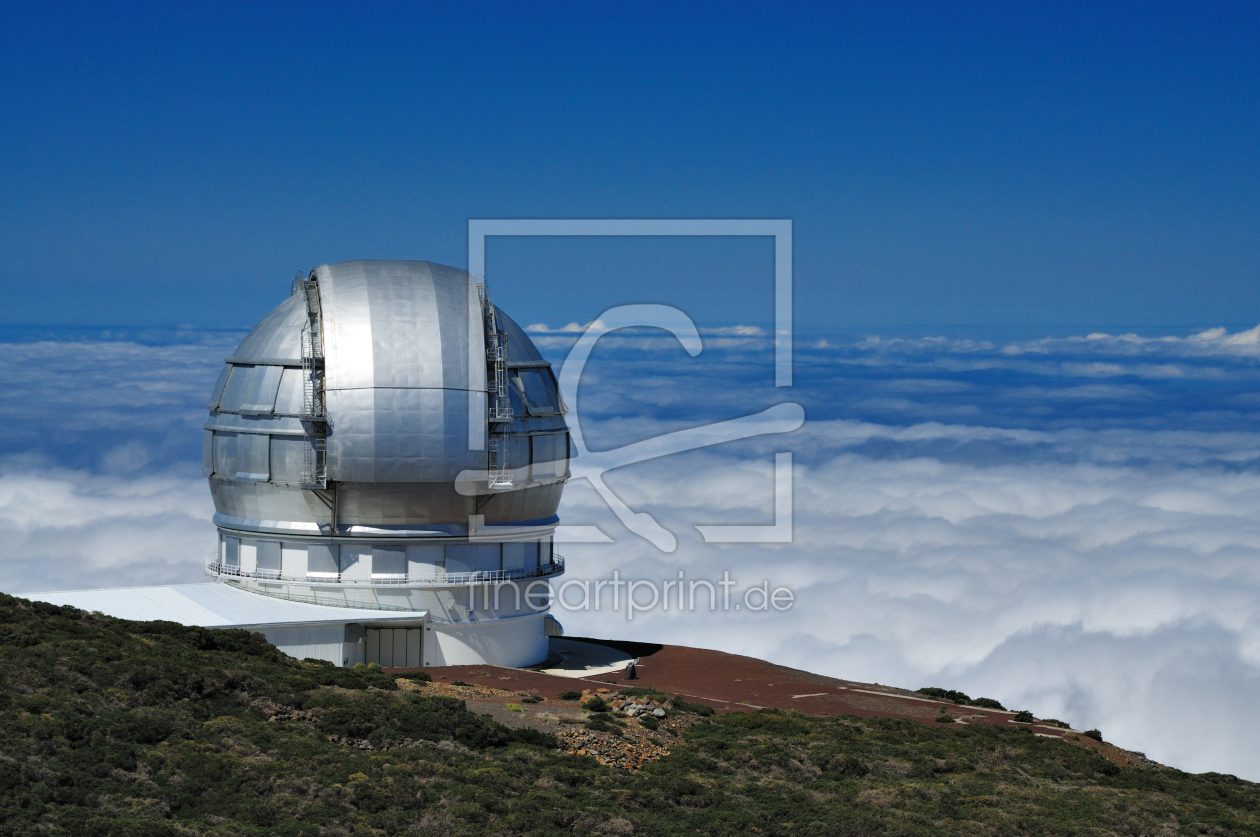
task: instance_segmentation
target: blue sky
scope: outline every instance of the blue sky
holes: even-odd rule
[[[285,298],[294,270],[349,258],[418,258],[464,265],[469,217],[768,217],[794,220],[797,337],[794,387],[773,388],[771,249],[768,239],[500,239],[489,242],[488,269],[495,298],[558,364],[574,339],[560,328],[634,301],[675,304],[702,324],[706,350],[693,359],[662,333],[612,334],[594,350],[575,411],[592,449],[611,448],[795,400],[808,417],[800,430],[643,462],[609,474],[609,485],[679,538],[667,555],[626,531],[588,485],[570,482],[561,512],[565,524],[600,526],[613,544],[567,544],[568,578],[766,575],[797,590],[797,607],[762,621],[656,612],[612,627],[604,615],[560,613],[569,631],[715,647],[853,679],[962,689],[1076,723],[1175,766],[1260,778],[1260,734],[1251,719],[1260,678],[1260,211],[1260,15],[1253,4],[740,6],[589,8],[577,5],[346,8],[156,5],[118,9],[51,4],[8,10],[0,35],[0,299],[0,591],[199,581],[215,537],[200,455],[205,400],[222,363],[249,327]],[[705,544],[694,526],[770,521],[773,453],[794,453],[794,543],[782,546]]]
[[[0,242],[4,324],[247,326],[258,320],[296,269],[357,257],[418,258],[463,265],[469,217],[788,217],[795,222],[798,320],[805,327],[1028,325],[1249,326],[1260,318],[1259,52],[1260,14],[1254,4],[1055,4],[645,5],[593,8],[588,4],[381,5],[363,11],[335,5],[175,4],[80,5],[51,3],[9,8],[0,38]],[[767,242],[551,241],[493,242],[488,269],[500,301],[525,321],[588,321],[630,287],[637,301],[671,302],[707,323],[768,322]]]

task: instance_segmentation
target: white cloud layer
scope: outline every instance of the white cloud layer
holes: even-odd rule
[[[725,569],[744,586],[766,579],[796,591],[796,607],[784,614],[638,613],[632,629],[636,638],[716,647],[832,675],[908,686],[939,685],[998,698],[1009,704],[1105,731],[1109,739],[1185,769],[1260,777],[1260,730],[1236,710],[1248,705],[1260,678],[1260,474],[1185,467],[1160,471],[1123,465],[1038,463],[987,467],[922,458],[879,460],[842,452],[796,470],[793,544],[715,547],[695,538],[694,524],[771,522],[771,460],[734,459],[703,451],[629,469],[611,482],[635,510],[650,512],[681,537],[678,553],[664,556],[611,521],[592,492],[571,486],[566,521],[595,522],[618,540],[613,546],[569,545],[570,575],[601,578],[618,569],[625,578],[719,578]],[[562,613],[569,630],[583,635],[623,636],[631,627],[620,614]]]
[[[1259,329],[1232,334],[1214,330],[1184,338],[1082,337],[985,344],[941,339],[845,341],[801,352],[794,389],[773,389],[768,340],[754,336],[706,339],[706,353],[691,367],[673,338],[627,338],[587,368],[581,406],[586,436],[596,450],[758,410],[784,397],[806,404],[807,424],[797,432],[668,457],[608,472],[608,483],[633,509],[651,513],[680,539],[677,553],[665,554],[625,531],[590,487],[571,482],[561,511],[565,523],[599,525],[616,543],[566,546],[570,578],[628,577],[650,579],[719,578],[726,569],[744,586],[765,579],[794,589],[797,603],[788,613],[639,613],[631,624],[623,614],[559,612],[569,633],[710,646],[827,674],[904,686],[943,685],[1103,731],[1109,739],[1186,770],[1215,770],[1260,780],[1260,732],[1251,717],[1260,677],[1260,403],[1256,395]],[[209,495],[198,468],[202,407],[224,349],[101,345],[102,369],[84,361],[85,347],[42,343],[14,360],[0,463],[0,590],[12,592],[198,580],[214,541]],[[772,545],[704,545],[695,525],[773,523],[773,452],[795,452],[794,543]],[[1181,377],[1142,374],[1164,365],[1189,370]],[[1122,373],[1092,374],[1110,364]]]
[[[4,560],[0,562],[0,590],[10,593],[202,581],[205,558],[214,552],[216,541],[209,493],[197,467],[185,466],[141,476],[131,474],[111,475],[53,467],[41,461],[16,457],[0,463],[0,543],[4,543]]]

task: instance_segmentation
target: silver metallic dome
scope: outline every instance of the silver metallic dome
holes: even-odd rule
[[[208,405],[204,457],[220,528],[240,532],[376,537],[467,536],[476,525],[495,526],[505,534],[553,527],[567,469],[569,446],[563,408],[552,371],[523,330],[479,293],[479,287],[466,271],[427,261],[357,261],[321,266],[295,283],[294,293],[259,323],[227,361]],[[471,495],[455,490],[456,478],[467,470],[511,475]]]

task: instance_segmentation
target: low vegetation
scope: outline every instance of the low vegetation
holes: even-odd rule
[[[709,717],[715,715],[716,711],[711,707],[707,705],[692,702],[688,702],[678,698],[674,698],[669,704],[671,708],[677,711]]]
[[[600,766],[590,757],[563,754],[545,732],[511,729],[468,710],[462,701],[397,687],[393,679],[373,669],[348,670],[286,658],[256,635],[238,631],[211,632],[158,622],[136,624],[0,595],[0,835],[159,837],[182,835],[313,837],[409,834],[963,835],[1260,834],[1260,787],[1230,776],[1118,767],[1085,747],[1037,737],[1026,728],[923,724],[901,719],[816,718],[773,710],[698,717],[669,755],[636,771]],[[628,723],[608,713],[587,713],[597,723],[618,731]],[[695,705],[672,701],[675,712]]]
[[[999,701],[991,698],[982,697],[973,699],[964,693],[954,690],[950,690],[934,687],[925,687],[917,690],[917,692],[926,696],[944,700],[948,700],[960,705],[965,705],[1000,710],[1006,709]]]

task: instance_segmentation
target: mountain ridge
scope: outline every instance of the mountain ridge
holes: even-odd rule
[[[724,712],[653,686],[650,657],[641,684],[585,684],[584,701],[561,700],[500,679],[512,670],[485,671],[480,684],[456,679],[454,671],[389,673],[370,668],[351,670],[286,657],[255,633],[189,628],[169,622],[130,622],[0,595],[0,834],[166,837],[177,835],[280,835],[284,837],[409,834],[967,834],[1260,834],[1260,786],[1230,776],[1122,766],[1085,746],[1035,735],[1026,725],[936,723],[902,717],[818,716],[776,707]],[[497,691],[520,699],[489,700],[506,719],[550,712],[575,719],[562,730],[572,741],[653,741],[662,752],[629,769],[600,764],[590,747],[574,746],[559,735],[497,721],[493,712],[474,711]],[[619,709],[629,702],[663,709],[633,717]]]

